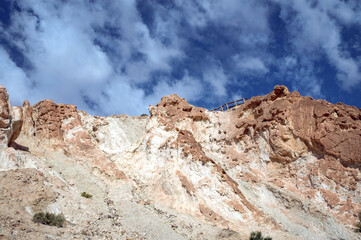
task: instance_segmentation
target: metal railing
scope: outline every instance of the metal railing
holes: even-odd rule
[[[247,99],[248,98],[242,98],[242,99],[234,101],[227,103],[226,103],[223,105],[217,108],[210,110],[213,111],[226,111],[235,107],[244,103]]]

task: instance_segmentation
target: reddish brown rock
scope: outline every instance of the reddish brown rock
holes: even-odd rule
[[[192,195],[196,190],[194,186],[181,172],[177,171],[176,173],[180,180],[182,184],[182,187],[184,187],[189,195]]]
[[[5,87],[1,85],[0,86],[0,119],[1,117],[0,126],[2,128],[7,127],[9,123],[5,120],[9,120],[11,107],[10,103],[9,96]]]
[[[150,106],[150,112],[151,116],[157,116],[160,122],[164,125],[169,129],[173,128],[174,123],[183,120],[187,118],[191,119],[194,121],[198,121],[207,120],[208,118],[206,114],[206,110],[203,108],[197,107],[190,105],[184,98],[180,98],[177,94],[167,96],[163,97],[159,103],[155,106]]]
[[[324,189],[320,189],[322,194],[322,196],[330,207],[333,208],[340,202],[340,200],[337,194],[331,191]]]
[[[216,213],[212,210],[210,209],[206,206],[202,204],[200,204],[199,207],[201,213],[206,219],[212,223],[218,224],[222,226],[226,226],[227,223],[225,219],[223,219],[220,215]]]
[[[192,159],[200,161],[204,164],[208,162],[213,162],[211,161],[213,160],[206,156],[201,146],[194,138],[191,132],[187,130],[180,130],[178,134],[177,141],[178,146],[182,146],[182,153],[183,157],[187,157],[188,155],[192,155]]]
[[[68,126],[73,127],[76,125],[80,125],[80,116],[78,115],[76,106],[72,105],[59,104],[55,104],[52,100],[44,100],[32,106],[32,117],[34,122],[35,134],[48,139],[56,139],[60,140],[64,138],[63,137],[64,129],[61,127],[64,120],[72,118],[72,122]]]
[[[24,117],[24,123],[21,130],[24,136],[30,140],[26,141],[36,142],[37,146],[41,145],[49,147],[55,150],[60,150],[70,157],[76,157],[77,159],[87,161],[92,167],[94,171],[104,174],[111,178],[120,179],[126,179],[125,174],[119,170],[115,163],[106,158],[103,153],[92,141],[92,137],[84,130],[82,121],[76,106],[64,104],[57,104],[50,100],[44,100],[30,107],[29,101],[25,101],[22,108],[22,114]]]
[[[245,143],[245,152],[259,153],[260,148],[266,148],[270,161],[264,174],[273,176],[272,182],[277,186],[298,194],[302,193],[306,197],[315,200],[317,192],[323,197],[325,205],[335,217],[346,224],[352,224],[356,219],[357,211],[361,206],[356,197],[360,180],[361,156],[361,111],[355,107],[348,106],[344,104],[332,104],[322,100],[315,100],[309,97],[302,97],[296,92],[290,93],[285,86],[276,86],[272,92],[265,96],[256,96],[234,110],[226,113],[231,115],[232,122],[230,126],[230,138],[236,142],[240,141]],[[318,160],[313,163],[305,163],[306,169],[296,161],[311,155]],[[258,139],[262,139],[267,143],[263,146],[259,146]],[[344,206],[353,206],[354,210],[351,215],[349,209]],[[341,199],[348,199],[347,203],[342,203]],[[323,189],[322,186],[328,186],[329,189]]]
[[[344,166],[361,167],[361,112],[355,107],[348,106],[343,104],[331,104],[325,101],[317,100],[307,97],[302,97],[296,92],[290,93],[286,87],[282,86],[276,86],[273,92],[265,96],[254,97],[241,106],[233,113],[234,125],[234,138],[243,138],[250,128],[256,130],[253,134],[258,134],[262,131],[268,131],[270,139],[269,140],[273,150],[271,160],[285,162],[292,162],[299,156],[306,152],[315,152],[315,154],[332,156],[340,161]],[[244,117],[247,112],[248,116]]]

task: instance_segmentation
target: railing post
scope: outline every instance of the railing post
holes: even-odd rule
[[[219,107],[212,110],[210,110],[214,112],[220,109],[222,110],[220,111],[226,111],[244,103],[248,99],[246,98],[241,98],[243,99],[236,100],[232,102],[226,103],[223,105]],[[235,105],[232,105],[233,104]]]

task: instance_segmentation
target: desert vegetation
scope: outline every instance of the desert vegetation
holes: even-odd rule
[[[358,215],[358,220],[359,222],[355,224],[355,228],[356,227],[354,230],[356,231],[354,232],[361,233],[361,212],[359,212]]]
[[[92,198],[92,195],[85,192],[83,192],[82,191],[81,196],[87,198]]]
[[[250,236],[249,240],[272,240],[272,238],[270,237],[263,237],[261,232],[257,231],[258,232],[252,232],[250,235]]]
[[[57,214],[46,212],[47,213],[41,212],[39,212],[35,214],[32,219],[34,223],[40,223],[46,225],[59,227],[63,227],[65,223],[65,217],[61,214]]]

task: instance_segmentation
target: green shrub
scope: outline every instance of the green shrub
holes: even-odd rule
[[[249,240],[272,240],[272,238],[270,237],[265,237],[265,238],[263,237],[261,232],[257,231],[258,232],[252,232],[250,236]]]
[[[354,230],[356,231],[354,232],[361,233],[361,212],[358,213],[358,218],[359,222],[355,224],[355,228],[356,227]]]
[[[61,214],[57,214],[46,212],[47,213],[39,212],[32,217],[33,222],[51,226],[63,227],[65,223],[65,219],[63,215]]]
[[[87,198],[92,198],[92,195],[89,194],[85,192],[83,192],[82,191],[81,196]]]

